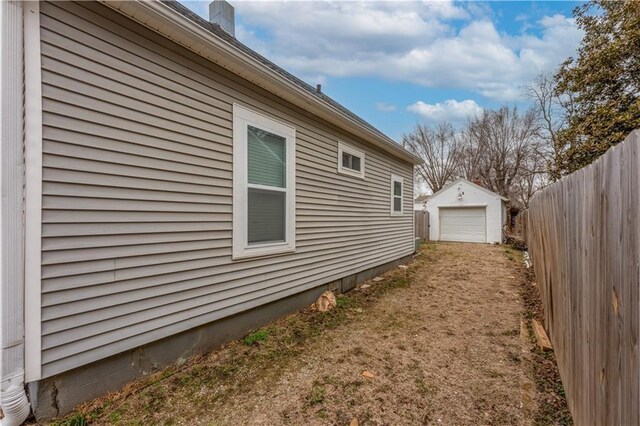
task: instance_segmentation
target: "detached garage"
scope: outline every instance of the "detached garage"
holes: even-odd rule
[[[426,208],[429,213],[430,228],[429,232],[431,240],[488,243],[502,243],[502,230],[507,218],[506,198],[466,179],[460,178],[442,189],[433,195],[426,204]]]

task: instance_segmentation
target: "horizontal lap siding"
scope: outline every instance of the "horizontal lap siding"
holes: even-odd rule
[[[188,329],[282,298],[412,253],[413,246],[411,165],[390,157],[295,108],[97,4],[63,2],[41,6],[43,103],[43,121],[42,362],[46,377]],[[297,131],[296,184],[296,254],[235,262],[231,260],[232,230],[232,102],[239,102],[292,125]],[[366,180],[336,174],[336,170],[338,139],[366,151]],[[405,216],[390,217],[390,173],[405,178]]]

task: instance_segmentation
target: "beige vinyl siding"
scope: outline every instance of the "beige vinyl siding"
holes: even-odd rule
[[[41,5],[43,110],[42,371],[46,377],[399,258],[413,252],[412,166],[338,130],[151,32],[100,4],[60,2]],[[233,101],[269,115],[296,128],[296,254],[232,262],[232,107]],[[337,174],[337,149],[338,139],[366,152],[366,179]],[[404,177],[404,216],[391,217],[389,213],[391,173]]]

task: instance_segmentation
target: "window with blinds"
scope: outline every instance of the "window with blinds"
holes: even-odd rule
[[[238,105],[234,105],[234,167],[233,234],[234,258],[240,258],[285,253],[293,251],[295,247],[295,195],[294,191],[295,179],[295,129],[277,121]]]
[[[281,242],[286,240],[285,230],[286,220],[286,138],[249,125],[248,130],[248,224],[248,244],[271,242]]]
[[[391,175],[391,214],[394,215],[403,214],[403,180],[401,176]]]

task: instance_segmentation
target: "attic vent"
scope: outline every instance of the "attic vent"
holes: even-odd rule
[[[214,0],[209,5],[209,20],[211,23],[218,24],[226,32],[235,37],[235,29],[234,8],[231,4],[224,0]]]

